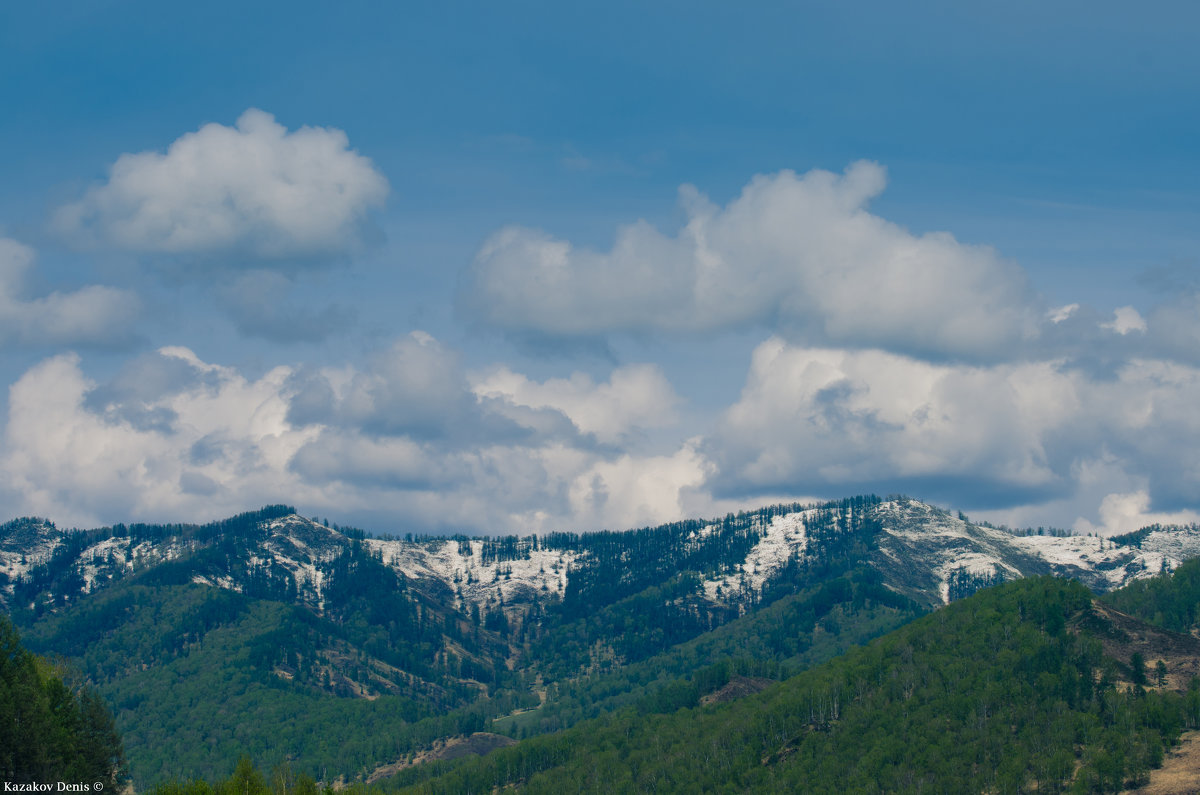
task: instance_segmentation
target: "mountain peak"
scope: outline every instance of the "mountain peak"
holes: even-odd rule
[[[925,605],[943,604],[991,584],[1037,574],[1074,577],[1100,592],[1164,570],[1200,553],[1200,527],[1174,528],[1153,527],[1121,538],[1020,534],[977,523],[916,499],[860,497],[830,503],[777,505],[712,520],[692,520],[627,533],[555,534],[543,537],[370,538],[301,516],[288,506],[271,506],[207,525],[123,525],[87,531],[61,531],[46,519],[19,519],[0,526],[0,593],[6,601],[22,583],[22,592],[70,598],[165,562],[193,560],[192,581],[241,591],[249,578],[266,578],[319,611],[330,567],[357,543],[403,580],[461,608],[550,602],[597,587],[594,576],[613,577],[629,586],[690,571],[699,578],[700,593],[710,604],[731,607],[747,605],[799,569],[827,563],[831,556],[856,556],[880,572],[886,586]],[[647,546],[662,550],[660,558],[648,560],[653,574],[631,570],[633,549]]]

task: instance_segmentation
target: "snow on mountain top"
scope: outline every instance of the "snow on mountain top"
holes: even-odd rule
[[[915,539],[933,536],[976,540],[982,538],[995,542],[1002,542],[1012,537],[1009,533],[982,525],[976,525],[961,517],[922,502],[910,499],[900,499],[884,502],[875,507],[875,515],[883,522],[885,531],[893,535],[901,535]]]
[[[294,514],[283,518],[272,520],[263,526],[269,531],[268,538],[261,545],[262,550],[278,558],[285,558],[308,565],[331,561],[342,554],[348,542],[347,537],[338,531]]]
[[[880,539],[880,549],[883,555],[898,568],[891,573],[894,580],[903,583],[903,589],[914,596],[932,589],[936,591],[942,603],[948,603],[952,597],[950,584],[953,577],[965,575],[985,580],[1019,578],[1025,574],[1014,562],[1010,535],[1002,531],[972,524],[965,519],[916,500],[900,499],[882,503],[875,508],[875,516],[881,521],[883,533]]]
[[[1165,565],[1172,568],[1187,558],[1200,552],[1200,546],[1194,548],[1192,553],[1175,557],[1156,550],[1118,544],[1104,538],[1084,536],[1031,536],[1014,536],[1013,544],[1030,552],[1051,565],[1057,573],[1076,576],[1080,573],[1088,573],[1091,579],[1087,584],[1094,588],[1102,584],[1108,589],[1117,588],[1133,580],[1158,574]]]
[[[1146,529],[1125,543],[1087,536],[1020,536],[1009,531],[970,523],[966,518],[916,500],[901,498],[862,506],[879,525],[873,562],[891,588],[921,601],[947,601],[991,582],[1044,573],[1076,577],[1093,589],[1109,590],[1200,555],[1200,527]],[[360,542],[405,577],[458,598],[463,605],[519,602],[564,595],[573,568],[588,565],[588,554],[564,549],[546,549],[530,539],[426,539],[417,541],[393,539],[364,539]],[[725,572],[705,578],[702,590],[709,600],[730,605],[744,601],[785,568],[790,557],[814,554],[809,536],[830,510],[841,513],[836,526],[847,527],[851,502],[810,506],[775,506],[743,517],[761,536],[743,560],[727,562]],[[295,581],[301,599],[321,609],[325,565],[344,554],[353,542],[346,534],[295,513],[281,517],[277,513],[246,539],[252,559],[287,570]],[[209,542],[206,534],[133,539],[128,535],[109,537],[83,549],[72,565],[81,576],[85,593],[98,589],[131,570],[180,556]],[[0,580],[10,594],[17,580],[52,556],[72,535],[42,520],[24,519],[0,525]],[[700,524],[680,542],[699,548],[724,526],[720,521]],[[198,573],[197,582],[232,588],[243,573],[234,571],[227,577]]]
[[[764,529],[764,535],[750,551],[738,571],[724,576],[705,580],[703,584],[706,597],[712,601],[727,601],[732,597],[758,592],[766,581],[784,567],[790,556],[803,554],[807,546],[805,519],[806,511],[775,515]]]
[[[13,520],[0,527],[0,572],[7,576],[10,583],[25,574],[32,568],[50,559],[56,550],[63,542],[65,534],[49,523],[41,520]]]
[[[477,539],[464,543],[466,548],[456,540],[434,541],[415,543],[398,540],[369,539],[363,542],[371,549],[381,554],[385,564],[392,566],[410,579],[441,581],[459,593],[465,602],[483,605],[493,601],[510,601],[534,598],[540,593],[561,595],[566,588],[569,567],[577,559],[577,552],[541,548],[528,550],[528,558],[483,562],[485,541]]]
[[[1078,577],[1093,589],[1107,590],[1119,587],[1134,579],[1155,575],[1166,565],[1173,567],[1183,560],[1200,555],[1200,528],[1193,533],[1182,530],[1163,531],[1159,537],[1148,536],[1139,548],[1096,537],[1017,535],[995,528],[974,524],[941,510],[913,500],[900,500],[878,505],[877,514],[883,521],[885,534],[892,540],[882,542],[885,554],[891,559],[934,572],[939,581],[937,588],[944,603],[951,598],[950,580],[958,571],[976,577],[1009,579],[1050,571],[1059,576]]]
[[[1200,556],[1200,526],[1191,525],[1186,527],[1164,528],[1156,529],[1147,534],[1140,544],[1140,549],[1146,553],[1157,553],[1170,559],[1172,566],[1193,557]]]
[[[258,546],[265,557],[289,572],[301,597],[313,603],[319,610],[324,610],[324,597],[325,573],[320,569],[320,565],[334,560],[345,552],[348,540],[344,534],[315,521],[294,513],[264,522],[263,526],[268,532],[268,538]]]
[[[1118,546],[1099,537],[1087,536],[1014,536],[1011,542],[1015,545],[1033,552],[1050,564],[1073,566],[1084,568],[1099,562],[1109,562],[1129,553],[1129,547]]]
[[[339,531],[328,527],[320,523],[294,513],[280,518],[270,520],[262,525],[273,536],[283,536],[291,539],[294,544],[303,549],[311,547],[326,548],[331,544],[345,544],[348,538]]]

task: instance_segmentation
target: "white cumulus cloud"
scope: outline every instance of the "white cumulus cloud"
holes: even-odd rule
[[[1113,535],[1155,524],[1192,524],[1200,522],[1200,512],[1188,509],[1169,512],[1155,512],[1150,509],[1150,495],[1145,489],[1127,493],[1112,493],[1104,497],[1099,508],[1099,524],[1093,523],[1085,518],[1080,518],[1076,523],[1074,529],[1081,533],[1095,533],[1101,535]]]
[[[268,113],[250,108],[230,127],[212,122],[175,140],[164,153],[152,151],[123,155],[113,164],[107,181],[90,189],[80,200],[60,208],[55,217],[56,227],[79,242],[146,254],[215,256],[232,255],[256,260],[325,259],[344,255],[360,246],[368,211],[382,204],[389,190],[387,181],[367,158],[350,149],[346,133],[333,128],[305,127],[289,132]]]
[[[853,351],[794,347],[775,337],[756,348],[742,397],[725,414],[710,446],[720,463],[723,477],[754,488],[775,488],[793,483],[805,490],[850,489],[891,479],[898,482],[965,474],[1025,489],[1051,486],[1057,479],[1042,445],[1042,433],[1072,417],[1080,401],[1074,385],[1049,363],[977,367],[933,364],[881,351]]]
[[[1133,332],[1144,332],[1148,329],[1146,322],[1137,310],[1131,306],[1125,306],[1114,309],[1114,317],[1112,321],[1101,326],[1123,336]]]
[[[1077,516],[1099,514],[1107,529],[1132,530],[1139,517],[1169,514],[1165,507],[1149,513],[1149,505],[1197,505],[1200,497],[1200,418],[1193,409],[1200,386],[1200,369],[1174,362],[1134,358],[1101,376],[1059,360],[975,366],[931,363],[887,352],[806,348],[774,338],[757,347],[742,395],[726,412],[702,448],[718,469],[707,485],[721,495],[788,491],[833,494],[902,490],[927,498],[954,500],[961,506],[998,509],[1053,503],[1054,516],[1037,519],[1034,507],[1020,511],[1028,522],[1072,524]],[[1145,509],[1120,509],[1114,496],[1105,509],[1099,504],[1107,494],[1146,493]],[[1098,462],[1105,462],[1103,484],[1095,484]]]
[[[192,515],[200,520],[284,497],[294,486],[279,476],[294,453],[313,433],[291,428],[286,421],[287,402],[279,391],[289,371],[281,367],[252,382],[234,371],[202,363],[188,349],[161,349],[155,366],[162,370],[175,367],[175,376],[156,394],[113,393],[113,399],[96,406],[87,400],[98,385],[83,375],[77,354],[55,356],[30,369],[11,387],[1,466],[9,490],[15,492],[23,510],[73,523]],[[147,424],[133,418],[156,412],[159,421]]]
[[[51,345],[114,345],[129,341],[141,310],[140,301],[132,292],[107,286],[92,285],[70,292],[56,291],[41,297],[25,297],[23,286],[26,274],[33,266],[35,255],[31,248],[11,239],[0,238],[0,345],[13,344],[36,346]]]
[[[612,444],[604,447],[581,433],[559,408],[519,406],[508,397],[476,396],[454,353],[428,334],[413,332],[362,365],[314,372],[281,365],[254,379],[236,369],[203,361],[186,347],[168,347],[134,358],[108,383],[87,378],[78,354],[54,356],[29,369],[10,387],[9,412],[0,449],[0,493],[12,514],[46,515],[66,524],[89,525],[118,521],[201,521],[275,502],[289,502],[351,522],[361,520],[390,531],[459,530],[488,533],[617,528],[679,519],[683,507],[704,503],[695,493],[709,469],[694,443],[667,443],[651,450],[632,449],[618,430],[665,419],[674,392],[656,370],[635,367],[616,371],[607,381],[589,386],[579,378],[567,382],[568,409],[603,432],[612,429]],[[546,386],[509,372],[512,381],[535,391]]]
[[[701,487],[713,467],[695,447],[695,441],[689,441],[673,454],[641,457],[623,455],[613,460],[598,461],[572,479],[569,489],[570,504],[574,515],[593,517],[600,527],[617,530],[647,526],[686,517],[688,495]],[[716,511],[708,511],[704,515],[713,515]]]
[[[568,378],[552,378],[540,383],[502,366],[474,379],[473,390],[477,396],[496,399],[535,409],[549,408],[562,411],[582,433],[593,434],[601,443],[617,442],[637,431],[670,425],[676,420],[675,408],[680,400],[659,368],[649,364],[624,366],[613,371],[607,383],[596,384],[587,374],[577,372]]]
[[[510,332],[558,336],[585,336],[617,331],[697,331],[758,326],[776,328],[790,337],[846,346],[870,346],[961,357],[994,357],[1035,336],[1042,319],[1022,270],[986,247],[962,244],[945,232],[916,235],[868,211],[867,205],[886,185],[884,169],[872,162],[857,162],[840,175],[818,170],[801,175],[790,171],[755,177],[727,207],[717,207],[689,186],[680,190],[688,222],[672,236],[642,221],[620,229],[611,251],[592,251],[529,228],[509,226],[487,240],[469,270],[460,305],[475,319]]]

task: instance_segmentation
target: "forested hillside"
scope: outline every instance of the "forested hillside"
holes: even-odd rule
[[[72,608],[44,616],[28,631],[31,644],[75,659],[115,707],[120,728],[130,748],[136,780],[146,782],[182,775],[223,776],[231,760],[247,753],[268,766],[289,758],[303,759],[307,770],[357,773],[445,736],[478,729],[490,713],[508,711],[523,702],[496,692],[497,676],[511,676],[502,665],[509,648],[491,634],[407,598],[390,571],[374,572],[372,558],[353,551],[339,562],[346,568],[326,588],[327,609],[322,615],[291,603],[188,582],[182,563],[147,570]],[[453,643],[474,666],[464,677],[464,665],[440,655],[442,643]],[[325,730],[328,726],[345,727],[335,734]]]
[[[1187,632],[1200,624],[1200,559],[1194,559],[1179,566],[1174,572],[1157,577],[1137,581],[1104,597],[1105,601],[1117,609],[1160,627],[1177,632]]]
[[[72,673],[30,653],[22,646],[17,632],[6,616],[0,614],[0,781],[16,785],[53,782],[85,782],[113,792],[126,779],[124,752],[107,707],[94,689],[77,682]]]
[[[904,624],[925,610],[883,586],[877,571],[863,567],[778,599],[767,606],[647,659],[585,676],[558,680],[551,687],[550,698],[539,708],[494,721],[494,728],[517,737],[567,728],[580,721],[627,706],[649,713],[671,711],[682,706],[691,706],[735,680],[751,677],[763,680],[779,680],[820,663]]]
[[[404,772],[390,783],[404,792],[437,793],[486,792],[516,784],[522,792],[863,792],[1114,792],[1143,780],[1182,730],[1200,727],[1200,679],[1182,693],[1145,686],[1127,662],[1106,657],[1094,632],[1105,630],[1103,618],[1092,609],[1092,593],[1077,583],[1049,578],[1033,578],[982,591],[826,664],[734,702],[700,706],[694,702],[664,715],[630,708],[445,769],[443,764]]]
[[[469,739],[481,731],[548,744],[622,720],[669,722],[679,709],[694,711],[700,727],[709,712],[827,662],[933,609],[997,583],[1046,572],[1080,577],[1099,590],[1133,581],[1165,617],[1179,611],[1153,573],[1174,568],[1200,546],[1197,528],[1153,528],[1122,541],[1008,530],[979,524],[908,498],[864,496],[814,505],[793,504],[631,531],[495,538],[375,537],[275,506],[206,525],[121,525],[84,531],[62,530],[46,519],[27,518],[0,525],[0,594],[33,651],[68,658],[112,705],[138,787],[197,776],[223,780],[244,753],[264,772],[283,764],[319,783],[415,775],[409,768],[457,749],[487,750],[497,742]],[[1100,634],[1119,675],[1144,633],[1118,627],[1128,638]],[[1189,672],[1177,666],[1168,677],[1185,688]],[[1117,620],[1100,610],[1097,627]],[[1180,585],[1192,569],[1179,566]]]

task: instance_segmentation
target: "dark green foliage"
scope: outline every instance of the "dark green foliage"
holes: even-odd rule
[[[700,594],[700,574],[729,574],[744,558],[774,517],[801,509],[800,505],[780,506],[725,517],[717,529],[697,539],[690,538],[704,523],[682,522],[625,534],[550,535],[542,544],[548,548],[583,548],[587,553],[574,570],[561,606],[550,612],[545,631],[530,653],[540,674],[555,680],[609,669],[643,660],[737,618],[737,609],[712,604]],[[822,582],[834,581],[863,562],[881,528],[870,518],[868,509],[881,501],[876,496],[863,496],[817,506],[805,520],[807,544],[803,559],[792,557],[759,591],[744,594],[753,610]]]
[[[725,572],[742,559],[761,537],[750,515],[729,515],[716,531],[690,544],[684,541],[705,527],[707,523],[695,520],[626,532],[604,532],[569,538],[562,534],[552,534],[543,544],[549,548],[581,548],[585,554],[573,571],[564,595],[561,610],[565,618],[589,617],[598,609],[667,581],[682,571],[702,571]]]
[[[137,577],[57,616],[43,618],[30,632],[30,644],[73,656],[117,708],[117,720],[128,745],[135,780],[142,785],[180,774],[218,776],[231,759],[244,752],[269,765],[295,757],[309,775],[326,768],[357,774],[425,746],[437,738],[482,729],[488,715],[517,708],[524,701],[500,694],[467,708],[479,699],[478,690],[455,682],[432,663],[434,630],[422,629],[436,620],[432,614],[421,616],[393,590],[374,592],[376,577],[360,577],[364,568],[380,565],[367,555],[350,555],[336,585],[330,580],[330,616],[324,619],[303,608],[200,585],[145,586]],[[371,702],[355,697],[365,690],[381,695]],[[493,661],[477,666],[481,676],[494,669]]]
[[[1110,537],[1110,539],[1114,544],[1134,546],[1140,548],[1145,539],[1155,532],[1171,531],[1173,528],[1164,527],[1162,524],[1152,524],[1135,531]],[[1187,527],[1193,530],[1198,526],[1193,524]]]
[[[1135,581],[1121,589],[1104,596],[1103,600],[1117,609],[1160,627],[1176,632],[1186,632],[1200,621],[1200,558],[1182,563],[1173,573],[1166,573],[1150,578]]]
[[[110,792],[126,776],[123,750],[108,709],[96,693],[88,687],[69,687],[57,670],[24,649],[14,627],[7,617],[0,613],[0,780],[13,783],[78,782],[101,782]]]
[[[483,539],[481,554],[481,562],[485,565],[509,561],[529,559],[531,550],[536,550],[539,544],[537,536],[532,535],[524,538],[513,536]]]
[[[1134,652],[1131,656],[1129,664],[1131,676],[1130,681],[1137,686],[1145,686],[1147,682],[1145,663],[1144,656],[1139,652]]]
[[[290,765],[285,764],[275,767],[269,782],[254,766],[248,756],[242,756],[230,777],[226,780],[212,785],[201,779],[195,779],[185,783],[177,781],[157,785],[150,790],[150,795],[318,795],[317,783],[305,773],[296,774]],[[351,795],[362,789],[352,788]],[[332,789],[326,788],[328,794]]]
[[[691,520],[625,532],[604,532],[583,534],[551,533],[540,542],[544,548],[580,550],[584,553],[575,570],[564,595],[561,611],[568,618],[592,615],[595,610],[675,578],[682,571],[707,575],[728,574],[741,564],[775,517],[814,507],[813,515],[806,520],[810,574],[816,575],[826,568],[836,567],[856,545],[880,530],[866,521],[867,510],[882,500],[870,494],[815,506],[797,504],[772,506],[755,511],[728,515],[714,528],[707,521]],[[781,579],[792,579],[790,573]]]
[[[538,703],[537,690],[550,694],[549,704],[500,723],[517,735],[554,730],[632,703],[645,712],[664,712],[695,704],[714,682],[696,670],[719,670],[728,675],[777,677],[826,658],[904,621],[915,607],[863,573],[844,578],[872,545],[879,528],[864,519],[878,497],[861,497],[817,507],[806,521],[809,552],[757,591],[744,592],[732,606],[713,605],[699,590],[700,574],[731,574],[774,519],[804,506],[778,506],[727,517],[709,530],[705,522],[683,522],[626,534],[609,533],[483,540],[482,556],[501,576],[504,563],[527,558],[538,547],[582,550],[562,602],[460,606],[448,590],[414,588],[344,527],[341,553],[318,563],[322,580],[320,599],[287,571],[252,552],[270,536],[266,522],[290,515],[290,507],[276,506],[207,525],[125,525],[71,534],[56,555],[17,585],[32,644],[74,658],[116,706],[139,786],[177,775],[218,775],[233,754],[248,753],[267,766],[292,758],[303,771],[360,775],[446,736],[486,728],[489,720]],[[72,564],[89,545],[113,537],[135,542],[168,540],[186,553],[172,560],[117,568],[113,579],[82,598],[83,582]],[[732,620],[746,623],[776,603],[781,607],[752,631],[709,634]],[[197,583],[234,582],[241,593]],[[354,727],[331,736],[325,726]]]
[[[1200,688],[1185,696],[1148,692],[1128,697],[1110,685],[1131,661],[1104,659],[1098,644],[1070,628],[1089,624],[1085,589],[1049,580],[987,589],[857,652],[853,647],[894,629],[922,612],[920,605],[882,585],[874,496],[808,507],[805,550],[764,583],[739,572],[747,551],[772,529],[771,520],[803,506],[778,506],[709,523],[683,522],[627,533],[457,540],[462,550],[479,549],[497,578],[538,548],[580,551],[563,596],[460,603],[448,587],[408,580],[383,562],[358,533],[318,560],[321,594],[251,551],[268,537],[262,521],[291,513],[284,505],[207,526],[119,526],[94,533],[143,538],[184,538],[184,555],[152,567],[131,566],[84,598],[67,549],[18,584],[31,647],[71,656],[115,705],[141,787],[185,776],[225,777],[243,753],[274,775],[266,780],[246,761],[220,784],[169,784],[162,793],[315,792],[314,779],[358,778],[450,736],[488,730],[527,740],[482,759],[421,765],[396,779],[428,791],[467,792],[520,783],[535,791],[1015,791],[1024,787],[1056,792],[1074,774],[1080,791],[1105,791],[1141,777],[1179,730],[1200,722]],[[1141,599],[1158,612],[1188,621],[1185,566],[1182,579],[1149,582]],[[716,605],[700,588],[705,575],[730,575],[737,598]],[[965,597],[999,580],[958,571],[950,575],[951,598]],[[97,537],[70,539],[75,554]],[[234,582],[242,593],[197,583]],[[709,693],[733,702],[700,706]],[[787,680],[755,695],[769,680]],[[802,673],[844,653],[830,666]]]
[[[676,686],[682,678],[696,681],[695,697],[717,690],[724,682],[714,686],[704,671],[725,670],[724,674],[779,679],[826,661],[848,649],[895,628],[922,612],[916,604],[882,586],[878,573],[864,567],[848,576],[806,589],[645,660],[615,668],[609,672],[560,682],[553,689],[553,697],[541,708],[496,723],[496,730],[515,736],[559,730],[610,711],[635,704],[641,711],[669,711],[671,699],[659,699],[659,689],[674,688],[676,701],[683,691]]]
[[[15,583],[13,603],[15,618],[32,621],[50,606],[37,598],[47,592],[54,593],[57,606],[62,606],[64,598],[80,593],[85,586],[75,566],[82,551],[99,542],[116,537],[128,537],[133,545],[145,541],[159,541],[169,538],[200,544],[213,544],[206,557],[211,560],[223,558],[228,562],[244,549],[246,540],[264,536],[263,522],[286,516],[295,511],[290,506],[276,505],[204,525],[172,524],[168,525],[124,524],[87,531],[78,530],[69,532],[48,561],[34,567]],[[168,577],[173,573],[180,576],[185,569],[179,565],[167,566],[157,576]],[[0,532],[13,529],[14,522],[0,527]],[[116,576],[122,576],[127,572],[118,572]]]
[[[989,792],[1043,791],[1113,792],[1142,779],[1183,727],[1195,725],[1200,692],[1184,697],[1169,693],[1123,694],[1110,685],[1113,662],[1103,657],[1099,642],[1067,628],[1070,621],[1089,610],[1091,593],[1076,583],[1038,577],[986,590],[904,627],[872,644],[753,696],[729,704],[648,715],[629,709],[550,736],[534,738],[421,781],[433,771],[411,771],[396,780],[418,792],[483,792],[516,783],[525,791],[666,792]]]
[[[998,572],[988,575],[976,574],[964,569],[958,569],[951,572],[948,578],[948,601],[956,601],[969,596],[982,589],[1000,584],[1005,581],[1003,576]]]

